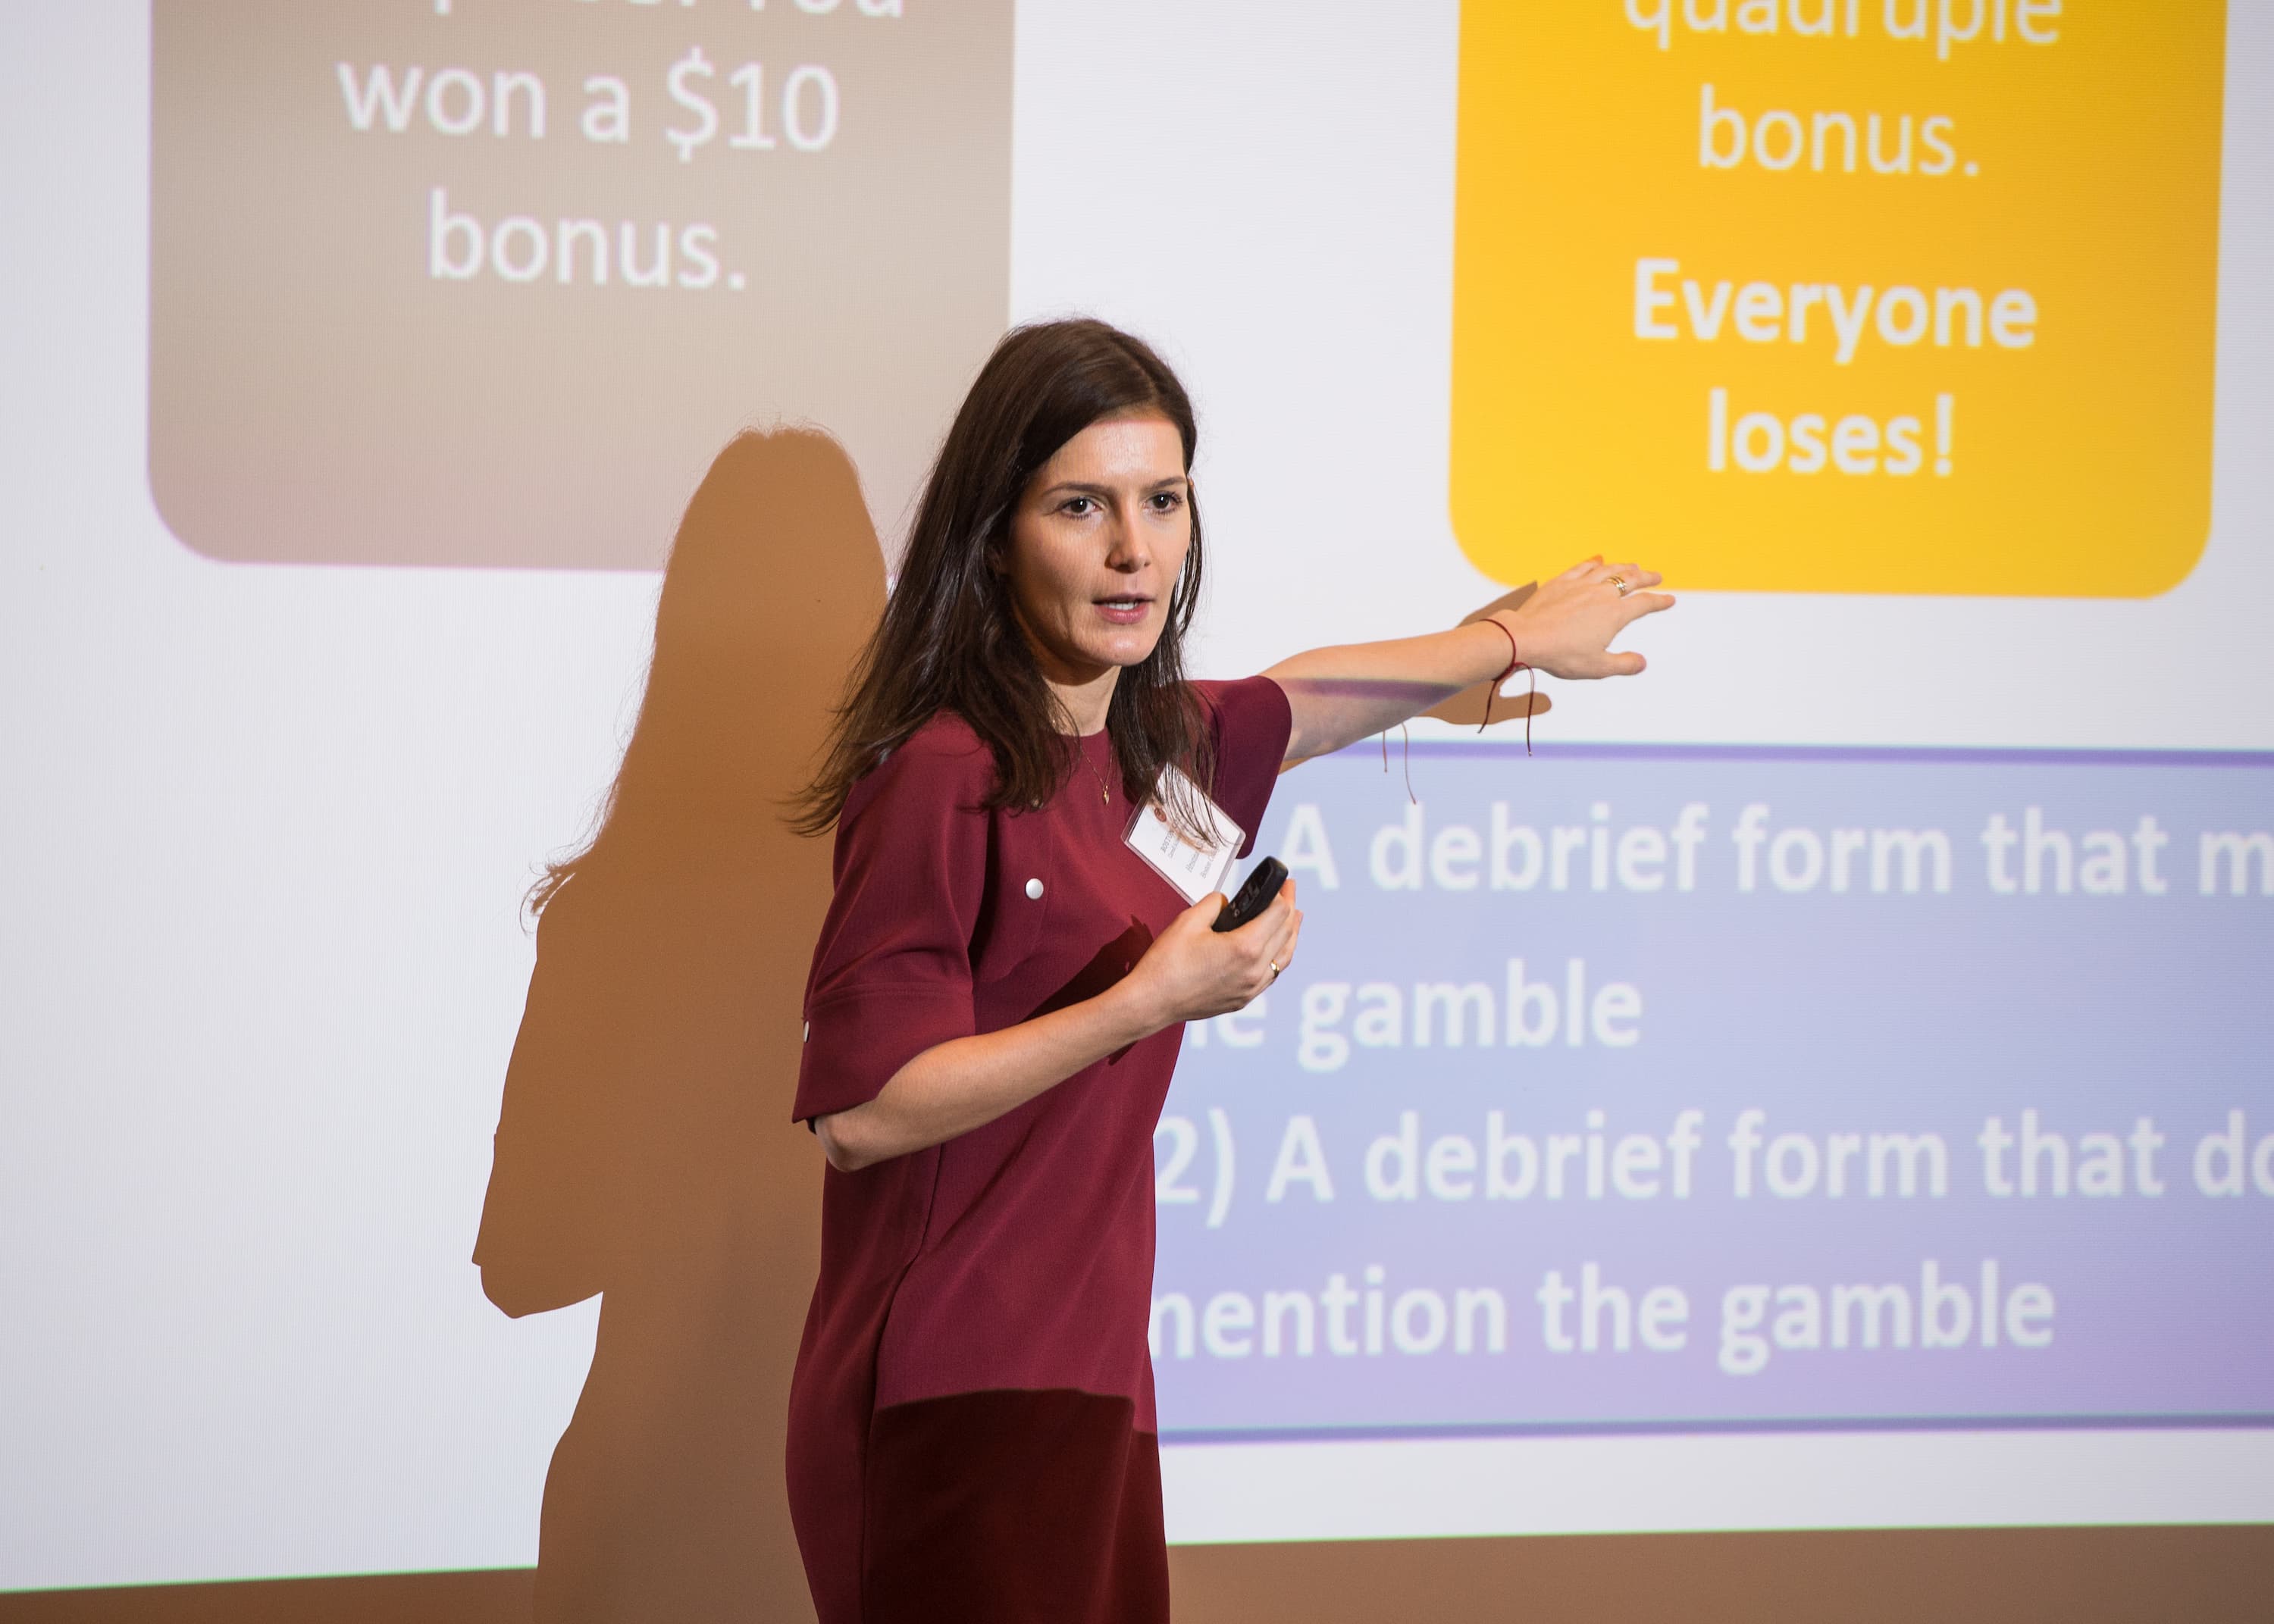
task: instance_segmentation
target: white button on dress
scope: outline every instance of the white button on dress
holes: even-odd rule
[[[1025,893],[1029,899],[1040,899],[1044,894],[1044,883],[1038,877],[1034,877],[1026,882]]]

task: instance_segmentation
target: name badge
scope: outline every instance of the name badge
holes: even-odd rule
[[[1173,765],[1163,771],[1160,793],[1137,809],[1125,836],[1126,844],[1181,893],[1188,904],[1194,904],[1211,892],[1224,891],[1246,832]],[[1208,832],[1204,842],[1176,826],[1163,814],[1162,801],[1177,800],[1198,811]]]

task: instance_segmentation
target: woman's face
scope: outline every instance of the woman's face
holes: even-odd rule
[[[1073,437],[1035,477],[1013,515],[1006,565],[1015,612],[1049,680],[1065,686],[1096,682],[1108,669],[1139,665],[1151,653],[1165,627],[1171,597],[1191,541],[1190,490],[1178,431],[1165,417],[1149,413],[1101,419]]]

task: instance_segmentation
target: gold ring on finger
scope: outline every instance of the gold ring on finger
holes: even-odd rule
[[[1622,577],[1615,575],[1607,577],[1608,583],[1612,584],[1619,596],[1623,598],[1630,593],[1632,589]]]

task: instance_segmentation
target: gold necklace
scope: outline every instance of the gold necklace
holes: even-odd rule
[[[1091,759],[1086,748],[1078,743],[1082,757],[1101,788],[1101,804],[1110,806],[1111,799],[1110,784],[1104,774],[1099,771],[1095,761]]]

